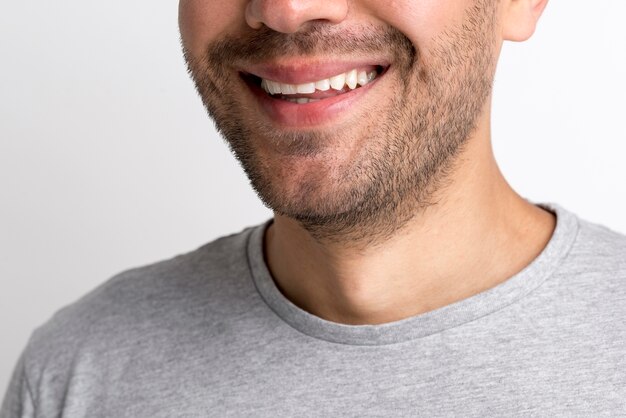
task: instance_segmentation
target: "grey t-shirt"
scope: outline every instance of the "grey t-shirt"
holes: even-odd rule
[[[66,308],[34,332],[18,364],[0,413],[0,417],[201,417],[368,416],[479,417],[492,416],[607,417],[626,416],[626,237],[581,219],[557,205],[542,205],[557,214],[557,227],[547,247],[526,269],[496,287],[436,310],[393,323],[371,326],[351,326],[328,322],[293,305],[276,287],[263,260],[262,242],[265,224],[215,241],[185,255],[120,274]]]

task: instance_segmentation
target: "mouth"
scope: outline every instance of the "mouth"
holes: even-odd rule
[[[322,67],[258,67],[239,72],[240,77],[268,116],[277,124],[284,127],[294,127],[299,128],[324,125],[333,121],[349,109],[353,109],[359,99],[363,98],[370,89],[385,76],[389,69],[390,65],[380,64],[378,65],[333,65]]]

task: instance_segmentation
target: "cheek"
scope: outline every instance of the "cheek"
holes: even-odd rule
[[[247,2],[246,0],[180,0],[179,5],[179,25],[182,41],[185,47],[195,55],[202,53],[208,44],[226,34],[235,31],[245,23],[245,9]]]
[[[427,53],[429,45],[440,36],[444,35],[447,29],[459,27],[462,23],[467,8],[474,4],[475,0],[389,0],[385,1],[375,0],[366,0],[367,7],[372,15],[387,24],[401,31],[422,54]]]

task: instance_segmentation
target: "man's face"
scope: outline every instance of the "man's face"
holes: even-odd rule
[[[330,237],[345,233],[362,236],[377,232],[388,235],[410,219],[419,207],[426,206],[476,127],[477,120],[486,111],[500,43],[497,33],[500,0],[180,0],[180,24],[183,44],[190,71],[206,107],[243,166],[262,200],[277,213],[296,219],[316,235]]]

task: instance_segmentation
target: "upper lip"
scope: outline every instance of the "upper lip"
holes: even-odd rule
[[[326,79],[358,68],[370,66],[381,67],[389,67],[389,60],[381,59],[366,59],[346,61],[333,61],[325,60],[313,61],[309,59],[294,60],[268,63],[252,64],[240,67],[240,71],[263,79],[280,82],[288,84],[301,84],[313,82]]]

